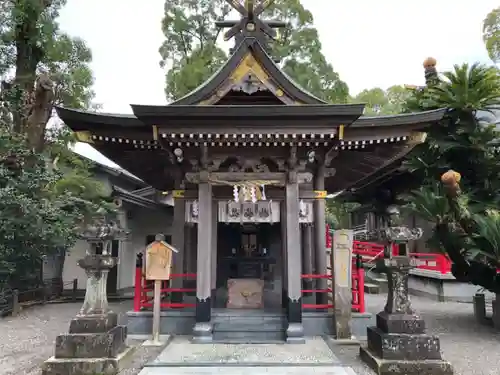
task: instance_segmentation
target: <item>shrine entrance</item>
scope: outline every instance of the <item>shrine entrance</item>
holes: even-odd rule
[[[281,309],[281,298],[282,290],[281,281],[282,269],[281,252],[282,248],[281,239],[281,228],[279,223],[218,223],[216,284],[217,288],[215,302],[215,307],[222,308],[261,309],[272,310]]]

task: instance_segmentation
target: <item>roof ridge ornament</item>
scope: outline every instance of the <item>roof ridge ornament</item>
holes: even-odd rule
[[[259,16],[270,6],[274,3],[274,0],[261,0],[257,3],[258,0],[244,0],[244,4],[237,0],[224,0],[241,15],[240,20],[217,21],[215,26],[222,28],[230,28],[224,35],[224,40],[227,41],[235,37],[235,47],[239,45],[245,38],[250,37],[256,38],[266,51],[270,51],[268,43],[269,39],[274,40],[276,37],[276,28],[282,28],[287,26],[286,22],[276,21],[262,21]],[[230,50],[232,54],[234,49]]]

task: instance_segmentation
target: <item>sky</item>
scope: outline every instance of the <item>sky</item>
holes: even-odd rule
[[[482,22],[489,11],[498,6],[498,0],[382,0],[302,0],[302,4],[312,12],[326,58],[349,86],[352,96],[366,88],[378,87],[385,88],[395,84],[424,84],[422,61],[430,55],[438,60],[438,71],[450,70],[454,64],[479,61],[490,63],[482,40]],[[159,65],[160,57],[158,50],[163,41],[161,26],[165,0],[70,0],[61,12],[59,21],[62,29],[71,35],[83,38],[91,48],[93,55],[92,67],[95,78],[96,103],[102,104],[104,112],[121,113],[132,113],[129,104],[146,104],[157,105],[166,104],[164,92],[165,72]],[[75,150],[93,159],[114,166],[89,145],[78,144]]]

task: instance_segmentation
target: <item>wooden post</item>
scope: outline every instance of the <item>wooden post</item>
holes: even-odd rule
[[[72,298],[73,302],[76,302],[77,298],[78,280],[79,279],[75,279],[77,278],[73,279],[72,294]]]
[[[302,321],[302,297],[301,293],[302,285],[301,274],[302,270],[301,261],[301,244],[299,220],[299,187],[297,181],[295,172],[290,172],[288,181],[285,188],[286,230],[286,267],[287,271],[286,275],[287,287],[287,305],[288,327],[286,331],[286,339],[288,343],[304,343],[304,339]]]
[[[20,311],[19,296],[19,291],[16,289],[12,291],[12,316],[16,316],[18,315]]]
[[[154,292],[153,311],[152,334],[152,339],[153,343],[160,343],[160,325],[161,303],[161,292],[162,280],[154,280]]]
[[[351,340],[352,299],[352,256],[353,234],[352,230],[337,230],[334,232],[333,243],[332,258],[333,262],[334,298],[334,308],[336,340]]]
[[[314,205],[314,217],[315,239],[315,263],[316,261],[315,270],[317,274],[327,274],[326,236],[325,201],[324,197],[315,200]],[[315,173],[314,186],[315,190],[320,191],[324,191],[325,187],[325,165],[320,165]],[[328,303],[326,293],[317,293],[317,304],[324,304]],[[327,289],[328,287],[326,279],[317,279],[316,289]]]
[[[178,250],[174,247],[166,243],[164,235],[160,234],[155,236],[155,241],[146,247],[146,280],[154,280],[153,318],[152,331],[152,340],[146,342],[145,345],[152,346],[160,346],[164,344],[160,342],[161,314],[161,295],[162,281],[171,279],[170,278],[172,263],[173,253],[178,253]]]

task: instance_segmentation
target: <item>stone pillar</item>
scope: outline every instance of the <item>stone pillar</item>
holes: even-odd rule
[[[117,374],[120,369],[120,363],[130,349],[125,345],[127,333],[126,326],[118,326],[118,318],[116,314],[109,310],[107,298],[107,277],[110,269],[116,266],[118,260],[107,253],[112,241],[118,233],[117,229],[105,224],[100,226],[94,226],[88,231],[95,237],[86,256],[77,263],[84,269],[88,277],[85,298],[83,305],[76,317],[71,321],[68,334],[59,335],[56,340],[55,349],[55,356],[46,361],[42,366],[42,375],[55,375],[66,374],[70,375],[93,374]],[[105,251],[103,255],[96,255],[95,251],[97,242],[101,242]],[[106,233],[105,238],[97,238],[102,233]]]
[[[198,202],[199,208],[197,230],[197,269],[196,292],[196,323],[193,332],[193,340],[197,342],[206,342],[212,340],[211,309],[211,286],[212,234],[213,230],[212,225],[213,217],[212,210],[213,206],[212,201],[212,189],[209,183],[200,181],[199,187]]]
[[[303,224],[301,232],[302,232],[302,274],[313,274],[313,263],[312,254],[313,250],[312,231],[312,224]],[[304,289],[312,289],[313,283],[311,279],[304,279],[302,283]]]
[[[316,263],[315,272],[318,274],[327,274],[326,236],[325,199],[316,199],[314,203],[314,217],[315,239],[315,259]],[[325,188],[325,183],[324,179],[325,173],[325,169],[324,165],[320,165],[316,172],[314,183],[315,190],[323,191]],[[317,304],[324,304],[328,303],[328,293],[317,293]],[[328,289],[327,279],[317,279],[316,288],[319,289]]]
[[[299,218],[299,187],[297,181],[295,172],[290,172],[290,176],[285,188],[286,226],[286,262],[287,274],[286,278],[287,282],[287,303],[288,307],[287,311],[288,323],[288,327],[286,332],[287,338],[287,342],[294,343],[304,343],[302,320],[301,275],[302,268],[301,263],[300,229]]]
[[[367,332],[367,347],[360,347],[360,357],[379,375],[399,374],[414,375],[430,374],[437,375],[445,374],[450,375],[454,373],[450,363],[441,358],[439,337],[425,333],[425,322],[411,307],[408,290],[408,283],[409,271],[412,267],[406,248],[403,254],[383,259],[379,267],[385,270],[388,280],[388,294],[386,306],[383,311],[377,314],[376,321],[376,327],[368,327]],[[420,238],[423,232],[419,229],[410,229],[400,224],[399,211],[395,206],[388,207],[388,213],[391,217],[389,226],[381,230],[382,238],[390,246],[394,243],[399,244],[402,251],[407,245],[408,241]]]
[[[173,263],[173,274],[183,274],[185,269],[184,267],[185,247],[185,203],[184,199],[176,198],[174,200],[174,210],[172,232],[172,244],[179,252],[174,254]],[[183,292],[171,292],[171,302],[182,302],[183,298]],[[182,288],[184,283],[184,278],[173,278],[171,284],[173,288]]]
[[[212,213],[213,217],[212,222],[211,247],[211,290],[212,306],[216,307],[215,306],[216,291],[217,277],[217,239],[218,215],[218,206],[217,201],[214,200],[212,204]]]

